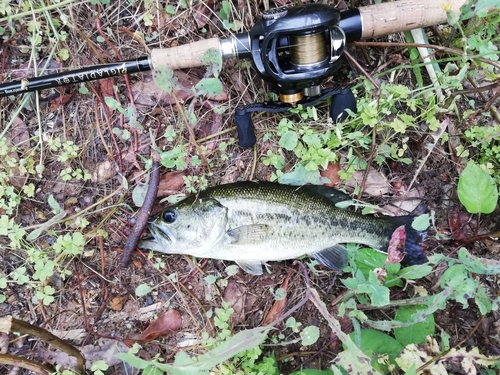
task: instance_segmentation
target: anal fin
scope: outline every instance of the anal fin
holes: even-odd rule
[[[338,244],[333,246],[314,253],[308,254],[325,266],[331,269],[336,270],[340,270],[346,267],[348,263],[348,250],[343,246]]]
[[[236,261],[236,262],[240,268],[241,268],[248,273],[255,275],[262,275],[263,272],[262,267],[262,262],[258,261],[254,261],[240,260],[241,261]]]

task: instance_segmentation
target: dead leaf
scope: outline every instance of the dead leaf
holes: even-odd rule
[[[50,111],[54,111],[59,107],[64,105],[74,96],[71,94],[67,94],[63,95],[58,95],[57,97],[50,101]]]
[[[336,188],[339,186],[340,182],[340,178],[339,174],[340,168],[340,162],[335,162],[337,163],[329,163],[326,169],[322,171],[320,173],[322,177],[327,177],[330,181],[330,183],[326,183],[325,185],[330,187],[334,187]]]
[[[245,319],[244,310],[246,295],[245,289],[244,285],[238,283],[231,279],[230,279],[224,291],[223,301],[229,303],[231,308],[235,311],[231,317],[231,324],[234,326],[244,322]]]
[[[185,171],[178,171],[174,172],[169,172],[161,176],[159,185],[158,190],[157,197],[166,197],[179,192],[183,186],[184,186],[185,182],[183,178],[185,175]]]
[[[130,343],[137,342],[141,344],[148,342],[158,337],[167,335],[168,334],[179,329],[182,325],[182,319],[180,313],[176,310],[170,310],[160,316],[136,339],[128,339],[123,341],[128,345]]]
[[[458,240],[463,239],[469,237],[472,233],[468,224],[470,219],[470,215],[462,211],[457,207],[452,207],[448,212],[448,222],[450,231],[454,239]]]
[[[8,334],[4,332],[0,332],[0,354],[5,354],[8,352],[9,342],[9,338]]]
[[[413,212],[420,204],[424,195],[419,188],[412,188],[409,192],[402,193],[401,197],[395,197],[391,204],[383,206],[384,210],[385,210],[395,215],[401,215],[401,210],[405,211],[409,213]]]
[[[19,66],[20,67],[11,71],[12,78],[17,79],[28,77],[32,77],[35,72],[33,68],[33,64],[32,60],[28,60],[28,61]],[[51,60],[48,65],[46,71],[45,69],[45,74],[54,74],[58,72],[60,65],[56,60]],[[39,60],[37,71],[39,75],[41,69],[46,65],[47,59]]]
[[[206,0],[199,3],[193,7],[194,15],[194,19],[196,23],[198,29],[203,29],[209,21],[213,13],[214,4],[214,0]]]
[[[100,91],[103,97],[109,97],[113,98],[115,97],[114,90],[114,82],[113,78],[107,78],[103,79],[100,79],[98,82],[100,87]]]
[[[134,99],[136,105],[150,106],[161,105],[170,105],[175,104],[175,100],[172,95],[169,94],[157,86],[151,75],[150,77],[143,76],[145,78],[136,82],[131,87],[132,92]],[[175,88],[173,92],[181,104],[192,98],[194,94],[191,88],[200,80],[193,78],[183,71],[178,70],[174,72],[174,76],[177,80],[178,84]]]
[[[388,194],[389,190],[389,184],[387,178],[375,169],[371,168],[368,173],[368,174],[364,188],[364,192],[372,196],[382,196]],[[355,171],[353,175],[350,180],[346,182],[347,186],[354,188],[362,184],[364,173],[366,172],[362,171]]]
[[[86,330],[82,328],[81,329],[59,330],[50,330],[51,333],[60,338],[64,340],[72,342],[77,344],[82,343],[87,334]]]
[[[261,326],[266,326],[272,323],[281,317],[284,311],[286,306],[287,300],[286,293],[285,298],[275,301],[273,305],[264,319]],[[286,278],[281,287],[287,292],[288,288],[288,284],[291,274],[291,270]]]
[[[121,311],[123,308],[123,301],[122,297],[118,296],[117,296],[110,300],[110,308],[115,311]]]
[[[103,183],[107,181],[113,177],[116,173],[116,169],[114,163],[108,160],[106,160],[96,165],[92,172],[92,176],[91,181],[94,183]]]
[[[142,80],[138,81],[132,85],[131,89],[133,94],[135,104],[149,107],[157,105],[171,105],[175,104],[174,96],[169,94],[157,86],[153,78],[144,76]],[[196,69],[188,74],[180,70],[174,71],[174,77],[177,82],[173,91],[173,93],[181,105],[194,97],[194,91],[193,87],[200,81],[204,73],[198,75]],[[214,101],[219,102],[228,100],[228,95],[226,91],[224,91],[214,97],[210,98]],[[216,105],[206,100],[206,104],[211,107]]]
[[[13,124],[7,133],[4,139],[6,144],[10,148],[14,147],[17,149],[9,153],[9,157],[19,161],[18,151],[27,152],[31,148],[29,139],[30,139],[28,128],[24,122],[20,117],[15,117]],[[27,180],[27,175],[21,175],[19,168],[16,168],[13,176],[8,179],[11,185],[19,189],[21,189],[25,184]]]

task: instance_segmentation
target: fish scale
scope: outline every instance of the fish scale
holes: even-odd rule
[[[141,242],[140,247],[170,254],[187,254],[195,256],[234,261],[249,273],[262,274],[262,265],[267,262],[298,258],[303,255],[312,256],[329,268],[342,270],[347,264],[347,250],[339,244],[349,243],[359,243],[385,252],[394,229],[404,224],[406,230],[405,259],[409,265],[427,261],[420,244],[426,233],[412,229],[413,216],[391,217],[375,217],[337,208],[334,203],[349,198],[334,189],[313,186],[297,187],[267,183],[244,182],[217,186],[185,199],[154,217],[149,224],[150,237]],[[171,220],[175,217],[174,221],[167,223],[164,218]]]

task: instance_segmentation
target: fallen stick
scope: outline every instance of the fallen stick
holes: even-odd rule
[[[123,253],[120,265],[122,267],[128,267],[132,253],[136,247],[141,236],[147,224],[149,218],[157,195],[160,178],[160,156],[157,151],[153,149],[152,156],[153,161],[150,180],[145,199],[143,204],[137,215],[135,224],[131,232],[123,249]]]

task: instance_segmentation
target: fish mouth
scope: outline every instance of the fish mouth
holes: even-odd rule
[[[148,227],[149,234],[143,239],[139,242],[139,247],[146,249],[162,252],[167,252],[170,247],[176,242],[175,234],[168,228],[162,225],[160,225],[154,222],[150,222],[147,227]]]

